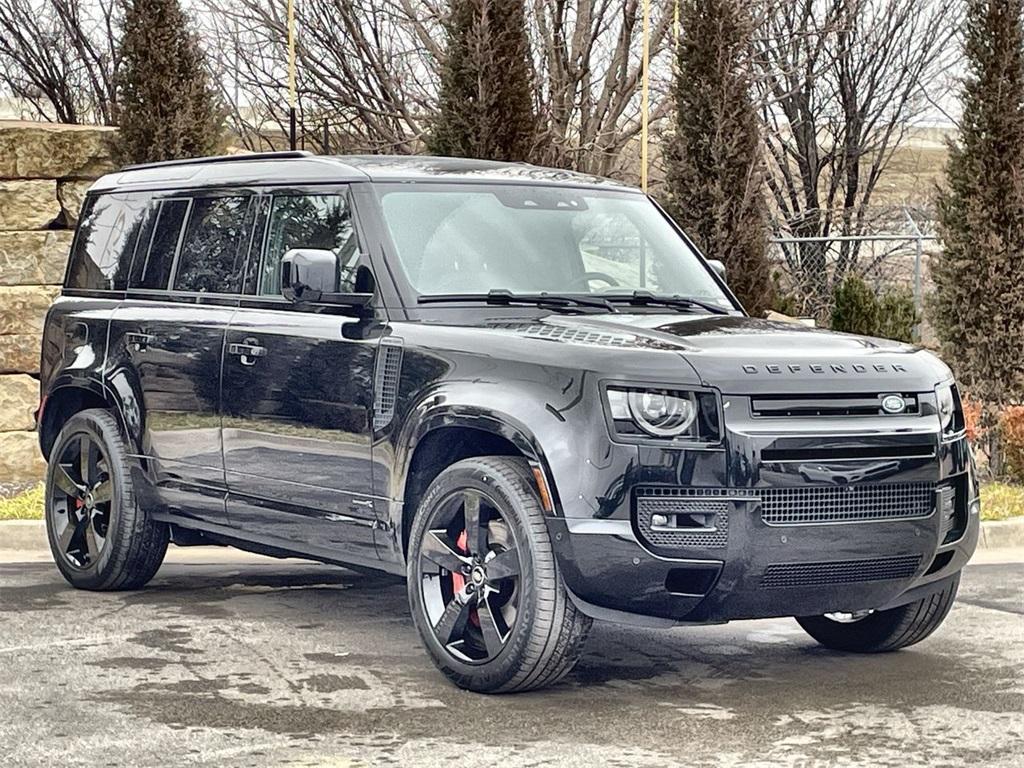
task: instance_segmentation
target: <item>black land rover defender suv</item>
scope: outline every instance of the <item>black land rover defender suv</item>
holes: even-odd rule
[[[843,651],[888,651],[919,642],[943,622],[979,534],[977,488],[959,400],[949,369],[928,352],[901,344],[749,318],[718,272],[647,196],[606,180],[525,165],[431,158],[321,157],[295,152],[155,164],[106,175],[85,200],[62,295],[49,311],[43,343],[38,431],[48,470],[46,520],[55,563],[72,586],[92,590],[139,589],[155,574],[169,544],[225,544],[260,553],[380,569],[405,576],[414,624],[435,663],[455,684],[478,691],[522,691],[554,683],[573,667],[594,618],[653,626],[792,615],[817,642]]]

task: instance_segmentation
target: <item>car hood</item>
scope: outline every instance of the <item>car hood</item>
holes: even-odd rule
[[[950,370],[930,352],[902,343],[817,329],[794,323],[779,322],[732,315],[609,314],[605,315],[551,316],[540,322],[549,327],[559,326],[578,331],[570,335],[579,339],[610,334],[619,341],[615,346],[674,348],[691,364],[704,383],[730,393],[805,392],[835,391],[840,392],[926,391],[951,378]]]

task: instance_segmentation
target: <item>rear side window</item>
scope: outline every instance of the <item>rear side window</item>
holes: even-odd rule
[[[243,266],[248,241],[245,236],[248,206],[251,198],[246,196],[194,198],[178,257],[174,281],[174,290],[210,293],[240,293]]]
[[[130,288],[155,289],[161,290],[167,288],[180,235],[190,203],[188,199],[169,199],[155,204],[150,214],[151,226],[147,227],[141,238],[132,270]]]
[[[135,193],[105,195],[88,198],[83,208],[68,271],[67,288],[93,290],[124,290],[128,284],[128,275],[139,238],[145,223],[149,200],[149,195]]]

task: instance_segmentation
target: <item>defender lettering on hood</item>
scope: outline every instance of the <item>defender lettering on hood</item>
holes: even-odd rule
[[[858,363],[850,364],[828,363],[830,364],[784,364],[742,365],[743,372],[747,374],[757,374],[763,372],[770,374],[801,374],[805,373],[820,374],[852,375],[870,373],[907,373],[906,366],[899,364],[885,364],[881,363],[868,365]]]

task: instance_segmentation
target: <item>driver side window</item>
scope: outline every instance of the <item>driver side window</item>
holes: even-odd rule
[[[280,296],[280,265],[284,254],[293,249],[302,248],[332,250],[338,257],[339,269],[337,293],[354,293],[356,271],[360,254],[348,197],[342,193],[312,195],[275,195],[272,200],[268,228],[260,271],[258,294],[265,296]]]

